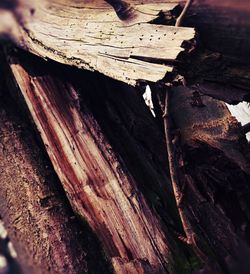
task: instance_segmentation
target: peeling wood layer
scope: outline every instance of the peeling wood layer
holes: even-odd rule
[[[135,86],[137,80],[142,79],[155,82],[164,78],[167,73],[173,70],[172,65],[183,50],[182,45],[184,41],[193,39],[195,34],[194,28],[182,28],[160,25],[150,24],[150,22],[158,18],[163,14],[172,10],[178,6],[177,1],[153,1],[132,1],[137,15],[130,20],[122,21],[118,18],[111,6],[101,0],[91,1],[32,1],[21,0],[16,8],[11,29],[6,27],[7,32],[18,45],[44,58],[50,58],[59,62],[90,70],[95,70],[113,78]],[[4,32],[3,26],[0,32]]]

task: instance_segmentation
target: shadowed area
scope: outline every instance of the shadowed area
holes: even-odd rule
[[[6,9],[11,10],[17,7],[18,3],[18,0],[1,0],[0,3],[0,9],[3,8],[1,9]]]

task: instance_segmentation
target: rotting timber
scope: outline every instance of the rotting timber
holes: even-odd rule
[[[207,273],[232,273],[233,269],[240,271],[240,255],[243,259],[243,264],[247,264],[250,224],[249,148],[242,127],[230,114],[224,102],[238,102],[249,99],[249,66],[222,46],[220,54],[203,39],[204,29],[197,19],[191,18],[201,34],[201,40],[194,40],[194,29],[159,25],[165,22],[174,25],[175,11],[181,7],[174,0],[167,4],[162,1],[131,1],[132,17],[119,19],[111,7],[102,1],[71,2],[61,1],[37,4],[20,1],[12,18],[16,21],[10,37],[18,46],[39,56],[97,72],[88,72],[41,60],[21,51],[5,50],[6,62],[5,71],[12,97],[35,125],[42,149],[46,151],[63,187],[75,215],[81,220],[87,223],[98,238],[115,273],[191,273],[201,267]],[[157,119],[152,118],[141,97],[140,90],[128,85],[137,83],[150,83]],[[112,43],[119,33],[119,41],[133,47],[132,53],[122,47]],[[78,39],[85,37],[78,31],[83,25],[89,39],[86,44]],[[55,21],[65,27],[63,32],[57,27],[51,28]],[[111,271],[104,260],[99,267]],[[188,14],[193,13],[195,8],[199,1],[195,1]],[[84,25],[84,20],[90,20],[92,26]],[[106,25],[109,32],[99,33],[100,28],[104,30]],[[103,36],[90,36],[90,31]],[[165,126],[166,144],[164,139],[163,122]],[[167,106],[164,101],[167,91],[168,97]],[[176,182],[178,187],[177,191],[172,190]],[[88,260],[84,258],[84,264],[88,265]],[[53,273],[53,266],[47,273]],[[104,20],[112,18],[111,23]],[[95,40],[94,45],[89,42]]]

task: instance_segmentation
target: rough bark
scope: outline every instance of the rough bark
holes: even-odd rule
[[[50,58],[59,62],[72,65],[93,71],[95,70],[113,78],[134,85],[136,81],[142,79],[155,82],[164,78],[168,72],[172,72],[174,63],[179,55],[183,50],[182,45],[184,41],[193,39],[195,34],[194,29],[190,28],[180,28],[153,24],[149,23],[155,20],[159,23],[160,19],[164,19],[165,14],[171,17],[171,13],[179,5],[175,0],[167,3],[163,1],[131,1],[134,6],[135,14],[132,19],[123,21],[118,18],[112,7],[103,0],[87,1],[68,0],[58,1],[34,1],[20,0],[12,11],[1,10],[0,34],[7,36],[19,46],[44,58]]]
[[[188,88],[181,87],[172,89],[172,95],[170,116],[173,120],[175,129],[180,134],[181,142],[178,146],[181,148],[183,160],[176,163],[179,165],[178,173],[182,178],[182,202],[187,210],[186,214],[189,222],[196,237],[197,244],[208,257],[215,255],[217,259],[226,272],[225,258],[231,256],[235,259],[238,255],[240,242],[248,243],[250,203],[249,196],[250,187],[249,146],[238,122],[231,115],[225,104],[225,103],[200,94],[195,90]]]
[[[109,267],[102,257],[99,244],[88,227],[81,225],[75,216],[70,207],[56,175],[55,174],[47,157],[39,146],[31,125],[20,118],[20,113],[14,101],[9,100],[9,95],[6,88],[1,89],[0,106],[0,214],[4,222],[18,255],[18,260],[21,264],[23,273],[109,273]],[[1,76],[5,75],[1,69]]]

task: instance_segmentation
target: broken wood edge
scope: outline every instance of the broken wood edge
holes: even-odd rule
[[[93,66],[85,60],[78,57],[70,56],[72,57],[67,56],[65,53],[54,48],[43,44],[43,42],[36,38],[36,36],[25,25],[22,18],[17,14],[13,14],[12,15],[12,19],[10,19],[11,15],[10,13],[7,21],[13,20],[12,21],[10,30],[6,34],[16,45],[41,57],[45,59],[49,59],[54,60],[61,63],[77,67],[80,69],[86,69],[92,71],[96,70],[110,77],[126,83],[135,87],[137,80],[145,79],[142,77],[138,77],[139,79],[134,78],[130,76],[119,75],[114,74],[109,71],[102,69],[100,64],[99,67]],[[187,49],[180,44],[180,50],[176,57],[176,60],[169,60],[161,58],[146,58],[134,55],[124,59],[116,57],[117,61],[119,61],[122,66],[124,61],[126,66],[131,62],[135,62],[138,67],[146,65],[145,70],[146,70],[148,66],[152,66],[152,68],[160,71],[155,75],[149,79],[144,80],[152,80],[156,82],[165,78],[170,73],[172,73],[175,62],[178,62],[178,56]],[[192,35],[191,39],[193,39],[195,35],[194,31]],[[102,63],[107,56],[102,60],[98,63]],[[135,67],[130,69],[131,71],[136,68]],[[187,40],[186,43],[181,44],[188,44]],[[14,19],[13,15],[15,15]],[[146,23],[149,24],[150,22]]]
[[[97,132],[95,134],[95,130],[92,130],[97,127],[98,129],[98,126],[95,121],[91,121],[92,117],[89,121],[90,124],[88,126],[91,131],[92,138],[96,139],[96,143],[99,143],[105,152],[106,148],[107,150],[108,148],[108,156],[109,155],[107,159],[112,163],[113,162],[112,158],[116,156],[113,155],[112,157],[111,149],[109,144],[107,149],[107,142],[106,144],[105,137],[103,140],[101,136],[100,135],[101,130],[100,132],[97,128]],[[170,267],[172,270],[173,265],[171,265],[172,263],[171,255],[168,253],[171,256],[169,257],[166,253],[163,257],[165,258],[160,259],[164,261],[164,264],[167,263],[169,268]],[[81,209],[79,213],[79,206],[77,206],[77,204],[73,202],[72,206],[75,211],[77,215],[86,220],[86,219],[82,213],[82,211]],[[163,273],[160,271],[163,271],[161,267],[157,264],[152,264],[150,263],[146,268],[150,267],[152,269],[159,271],[159,273]],[[150,218],[154,219],[154,226],[153,224],[154,229],[153,229],[155,234],[158,229],[158,223],[157,219],[156,221],[153,213],[152,216],[149,209],[148,214],[149,212],[151,216]],[[142,205],[143,203],[143,207],[147,207],[147,206],[144,201],[142,196],[138,193],[137,199],[141,200],[139,201],[138,202]],[[128,262],[126,258],[124,258],[124,272],[127,267],[128,267],[127,264],[131,265],[131,260]],[[66,191],[71,202],[73,197],[69,189],[66,188]],[[169,239],[166,239],[161,233],[163,232],[160,232],[164,239],[164,245],[167,245],[168,240],[170,240],[171,242],[173,241]],[[142,259],[135,259],[135,261],[133,261],[132,266],[136,267],[136,262],[137,260],[138,262]],[[116,260],[115,257],[117,256],[110,256],[114,258],[113,262],[117,261]],[[42,128],[39,127],[39,131],[41,132],[43,131]],[[134,180],[131,178],[127,178],[132,182]],[[97,233],[100,238],[100,231],[99,231]],[[164,271],[167,271],[165,267],[163,267]],[[127,239],[122,239],[126,242],[127,242]],[[37,80],[33,79],[33,85],[35,80],[36,81]],[[127,171],[122,171],[126,174]],[[140,213],[141,219],[143,214],[141,214]],[[87,222],[88,221],[91,219],[87,218]],[[170,259],[166,262],[167,258],[169,258]],[[51,155],[51,152],[49,152],[50,150],[49,151],[48,151],[50,155]],[[131,214],[131,219],[133,215],[134,214]],[[58,173],[58,169],[56,167],[56,169]],[[61,181],[63,182],[65,179],[65,178]],[[60,176],[60,171],[59,173],[59,178]],[[115,262],[113,266],[115,267]],[[108,246],[105,243],[106,247]],[[139,252],[140,252],[140,250],[136,251]],[[157,248],[160,246],[156,246]],[[109,254],[110,254],[109,250],[108,253]],[[120,268],[120,264],[118,264],[119,266]],[[11,68],[14,69],[14,67]],[[47,143],[47,142],[48,141],[44,142]],[[45,147],[48,148],[48,146]],[[94,216],[95,215],[91,216],[94,217]],[[143,220],[146,221],[146,219]],[[109,243],[111,243],[110,240]],[[145,259],[143,258],[142,258],[143,260]],[[18,62],[13,62],[16,63]],[[76,103],[78,106],[77,102]],[[40,111],[42,110],[41,108]],[[124,181],[124,176],[123,179]],[[158,232],[157,233],[159,236]],[[163,255],[158,255],[161,256]],[[111,156],[111,160],[110,158]]]

